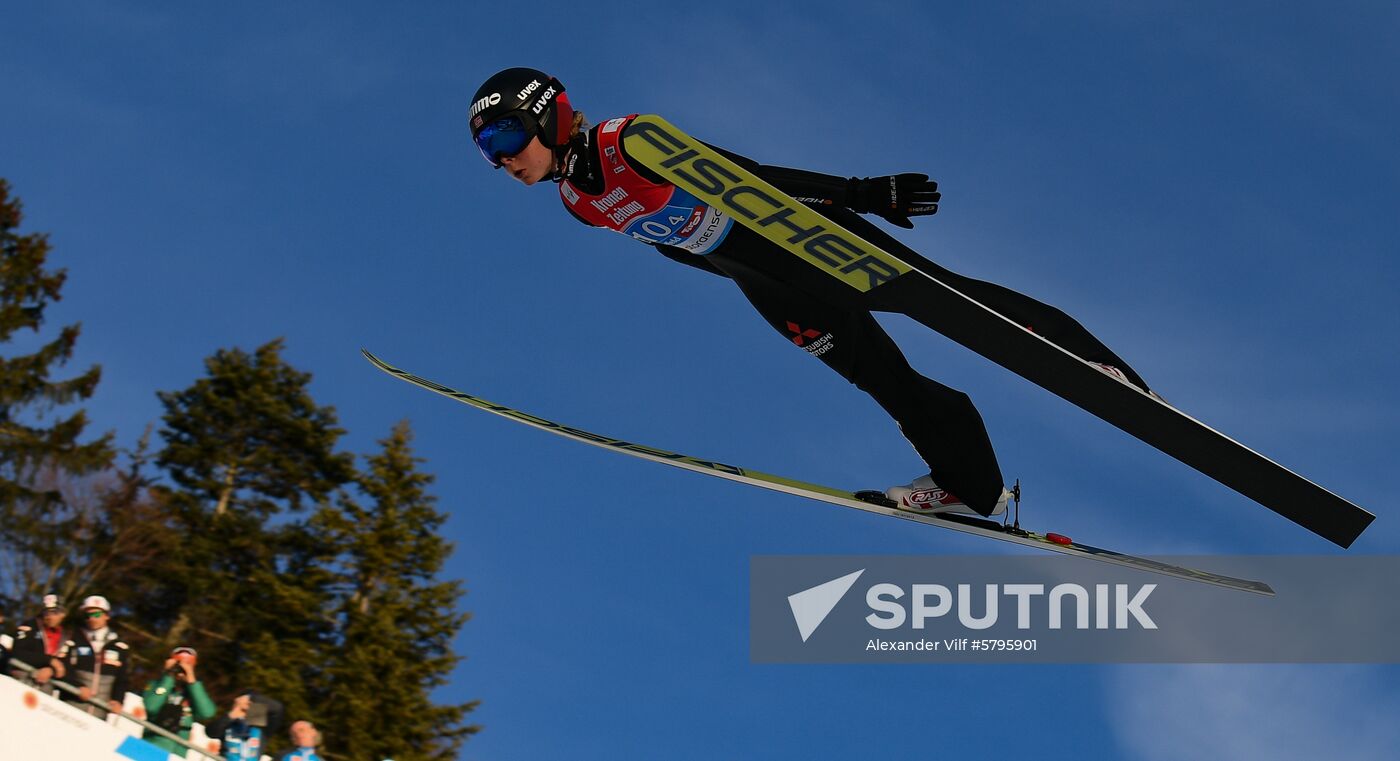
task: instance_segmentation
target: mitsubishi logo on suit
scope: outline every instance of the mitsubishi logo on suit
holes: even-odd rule
[[[794,334],[792,338],[793,343],[800,347],[804,346],[808,340],[819,338],[822,334],[821,332],[810,328],[804,329],[792,321],[787,321],[787,329]]]

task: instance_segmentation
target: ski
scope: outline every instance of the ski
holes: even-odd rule
[[[564,437],[635,457],[703,474],[832,504],[1064,554],[1123,566],[1157,574],[1265,595],[1274,595],[1269,584],[1169,564],[1077,543],[1057,534],[1040,534],[979,517],[955,514],[919,514],[899,509],[880,492],[853,492],[806,482],[668,451],[571,427],[456,390],[390,365],[363,348],[364,357],[385,373],[478,409]]]
[[[1374,515],[1185,414],[1160,399],[1103,372],[1099,368],[843,228],[800,203],[655,115],[642,115],[631,122],[623,139],[627,154],[672,183],[850,287],[875,296],[894,297],[925,280],[934,284],[941,298],[904,300],[918,305],[905,313],[975,352],[1055,394],[1341,547],[1349,547],[1374,519]]]

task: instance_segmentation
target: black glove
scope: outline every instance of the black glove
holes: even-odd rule
[[[937,213],[941,194],[936,183],[923,174],[905,173],[896,175],[865,178],[850,178],[847,182],[847,207],[859,213],[873,213],[902,228],[913,229],[913,224],[908,217],[930,215]]]

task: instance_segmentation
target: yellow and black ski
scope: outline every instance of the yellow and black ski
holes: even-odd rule
[[[910,521],[1136,569],[1143,571],[1265,595],[1275,594],[1269,584],[1169,564],[1077,543],[1059,534],[1040,534],[991,520],[958,514],[921,514],[900,509],[878,492],[851,492],[694,457],[594,433],[562,424],[456,390],[390,365],[369,352],[362,350],[366,358],[378,368],[395,377],[468,405],[554,434],[639,458],[699,473],[854,509],[905,519]]]

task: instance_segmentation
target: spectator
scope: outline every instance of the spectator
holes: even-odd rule
[[[54,668],[67,671],[62,680],[80,690],[79,696],[85,703],[81,709],[96,716],[105,717],[107,712],[87,701],[104,701],[111,711],[120,711],[122,697],[126,693],[131,654],[129,646],[109,625],[111,608],[106,598],[101,596],[86,597],[80,608],[83,615],[83,627],[78,634],[65,641],[54,656],[53,662]]]
[[[216,706],[209,697],[203,684],[198,681],[195,671],[198,653],[191,647],[176,647],[163,665],[163,673],[160,678],[147,686],[143,693],[143,701],[148,721],[188,741],[193,722],[209,722],[217,713]],[[147,741],[171,754],[184,755],[186,749],[170,739],[149,731],[144,735]]]
[[[53,665],[51,661],[67,638],[62,625],[67,614],[57,594],[49,593],[42,597],[42,610],[33,625],[25,624],[17,626],[11,660],[24,663],[36,669],[31,675],[16,668],[12,675],[26,683],[44,685],[55,676],[63,677],[64,672],[61,664]]]
[[[211,739],[220,740],[220,752],[227,761],[251,761],[261,758],[263,747],[263,738],[275,733],[281,724],[283,709],[281,703],[258,693],[254,690],[248,689],[240,692],[227,714],[220,716],[206,726],[206,733]]]
[[[293,722],[289,732],[295,749],[283,755],[280,761],[322,761],[321,757],[315,752],[321,743],[321,735],[312,722],[304,720]]]

